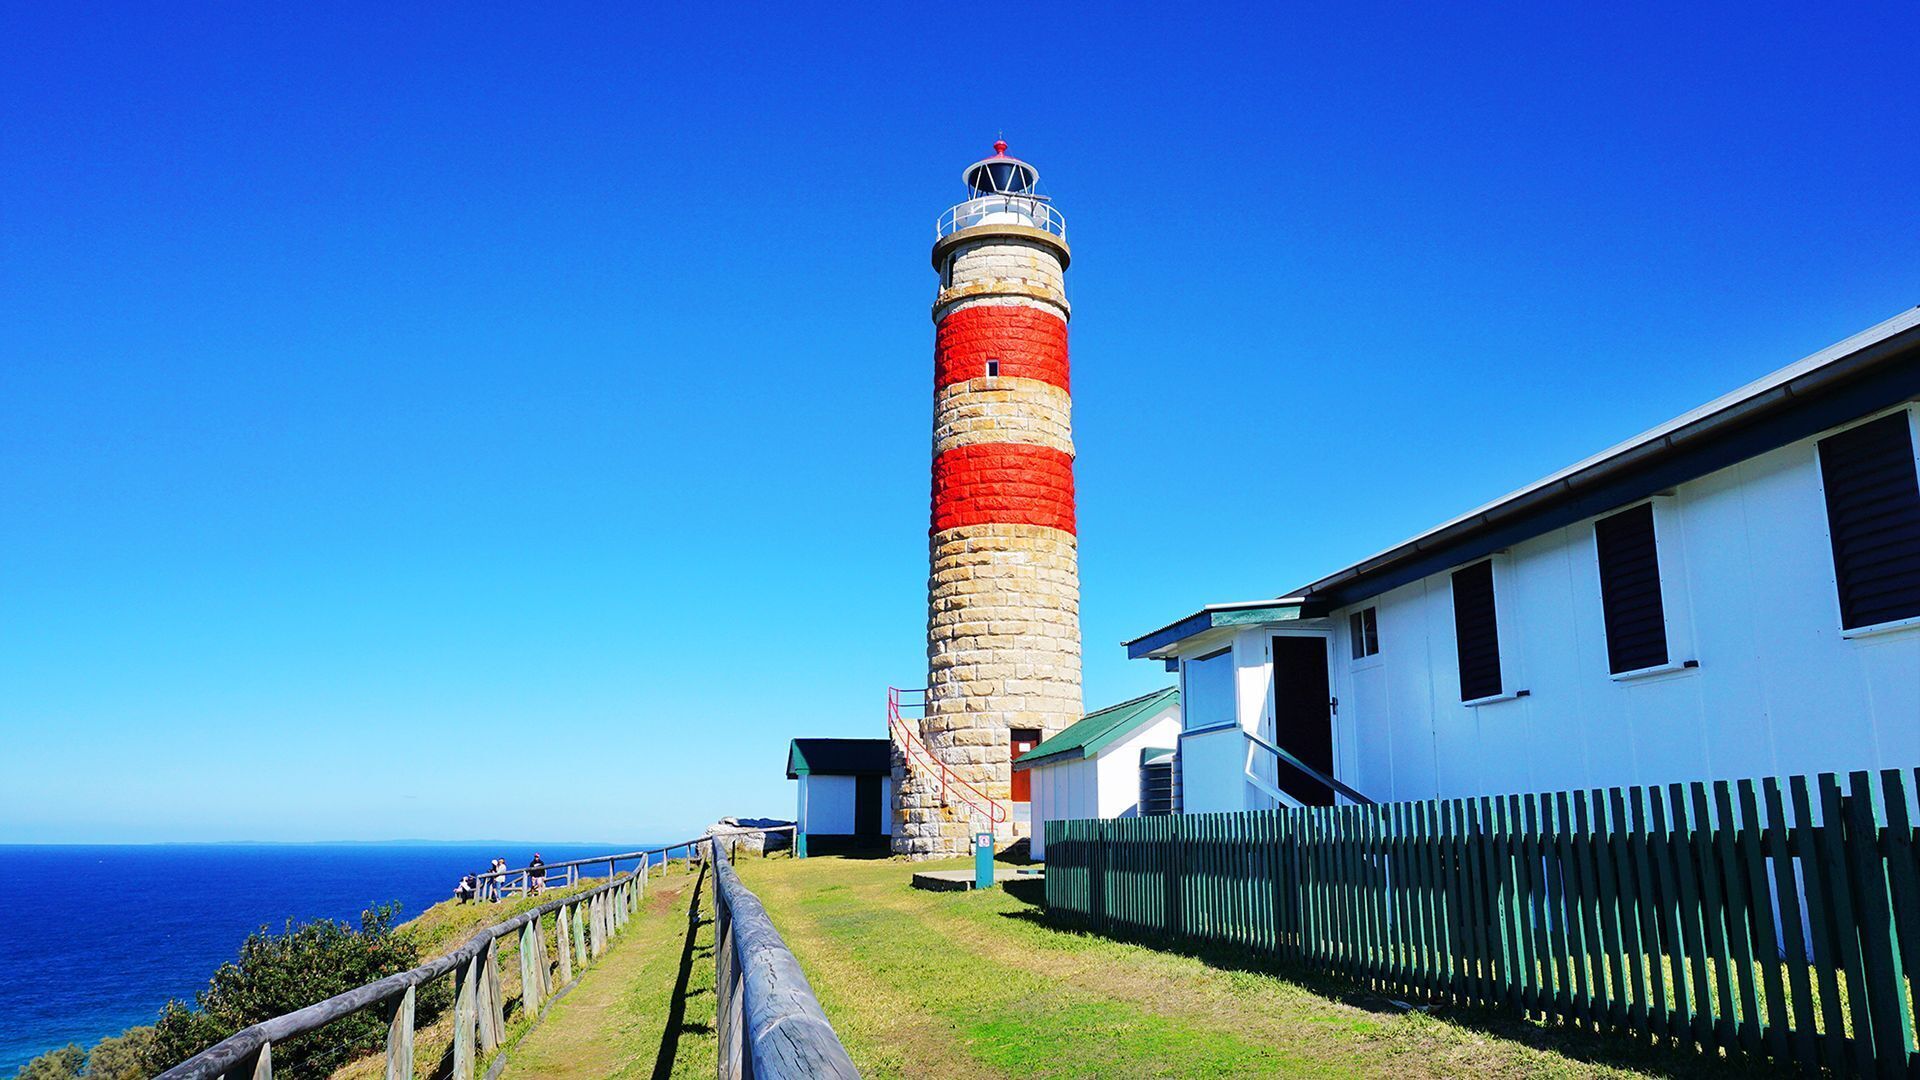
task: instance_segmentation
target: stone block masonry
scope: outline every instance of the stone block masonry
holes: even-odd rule
[[[1021,443],[978,443],[959,446],[938,455],[933,466],[934,535],[959,527],[992,523],[1022,524],[1051,527],[1072,534],[1075,526],[1072,456],[1056,447]]]
[[[935,371],[936,391],[957,382],[983,377],[988,361],[997,361],[997,374],[1005,378],[1030,378],[1070,391],[1066,322],[1057,311],[1020,304],[976,304],[954,309],[941,323],[936,338]]]
[[[943,256],[946,282],[935,303],[934,400],[927,640],[927,709],[918,723],[922,741],[956,776],[1011,810],[1013,732],[1029,728],[1046,738],[1082,717],[1078,578],[1064,245],[1054,238],[980,229]],[[894,849],[903,855],[933,857],[967,852],[975,829],[985,825],[956,794],[943,795],[933,770],[907,766],[896,750]],[[1027,832],[1011,815],[995,831],[1003,844]]]
[[[1065,389],[1035,380],[1000,377],[975,379],[942,387],[937,394],[935,408],[940,420],[935,430],[933,451],[936,457],[956,447],[975,444],[1016,443],[1052,447],[1071,459],[1074,453],[1070,417],[1070,400]]]

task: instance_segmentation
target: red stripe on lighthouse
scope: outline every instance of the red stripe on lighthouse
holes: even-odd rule
[[[1075,533],[1074,485],[1071,456],[1053,447],[1016,443],[991,443],[957,446],[938,455],[933,463],[932,531],[979,524],[1023,524],[1057,528],[1069,533]]]
[[[1066,322],[1055,313],[1025,305],[982,305],[956,310],[940,321],[936,336],[935,373],[936,390],[960,381],[983,377],[988,360],[997,360],[999,376],[1037,379],[1070,391]]]

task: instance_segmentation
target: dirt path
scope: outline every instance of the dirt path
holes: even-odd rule
[[[595,1080],[636,1077],[712,1077],[716,1053],[713,1032],[710,878],[700,884],[698,922],[688,919],[695,879],[683,874],[654,879],[641,912],[569,994],[553,1005],[542,1023],[511,1049],[504,1077],[514,1080]]]

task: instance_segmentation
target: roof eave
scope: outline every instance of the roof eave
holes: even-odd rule
[[[1093,755],[1085,746],[1076,746],[1043,756],[1036,756],[1030,753],[1012,763],[1012,770],[1017,772],[1070,760],[1083,760]]]
[[[1601,453],[1294,591],[1301,596],[1329,598],[1332,607],[1361,598],[1346,594],[1365,581],[1440,550],[1470,543],[1474,538],[1633,471],[1643,469],[1706,441],[1788,408],[1799,400],[1845,383],[1920,344],[1920,308],[1915,308]]]
[[[1089,713],[1079,722],[1050,737],[1013,763],[1015,770],[1069,760],[1082,760],[1096,757],[1114,743],[1129,736],[1169,706],[1176,705],[1179,699],[1179,689],[1170,685]],[[1077,728],[1108,716],[1116,717],[1100,732],[1079,742],[1049,750],[1048,745],[1068,738]]]
[[[1129,659],[1170,659],[1178,655],[1184,645],[1211,631],[1224,628],[1277,624],[1321,617],[1326,613],[1326,604],[1299,596],[1289,596],[1272,600],[1246,601],[1208,605],[1197,612],[1141,637],[1125,642]]]

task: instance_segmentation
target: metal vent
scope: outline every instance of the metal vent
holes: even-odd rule
[[[1140,783],[1139,814],[1143,816],[1167,815],[1174,813],[1174,756],[1172,752],[1158,752],[1150,750],[1144,753],[1139,769]],[[1155,759],[1147,760],[1148,755],[1161,754]]]

